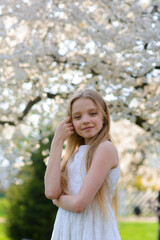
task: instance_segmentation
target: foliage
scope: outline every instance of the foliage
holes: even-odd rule
[[[44,156],[41,154],[49,148],[49,142],[46,144],[42,143],[41,138],[39,141],[39,147],[36,152],[32,153],[31,158],[31,165],[27,165],[23,166],[19,172],[16,177],[16,183],[18,184],[13,184],[9,189],[7,193],[7,198],[9,202],[9,206],[7,216],[8,231],[9,235],[12,239],[17,239],[28,238],[36,240],[40,240],[49,239],[51,235],[54,220],[56,213],[57,208],[44,196],[44,175],[45,169]]]

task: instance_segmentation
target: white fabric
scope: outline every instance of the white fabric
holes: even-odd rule
[[[59,208],[58,210],[55,222],[51,240],[121,240],[119,233],[117,225],[116,216],[115,218],[114,212],[106,197],[108,220],[106,221],[105,217],[101,212],[98,206],[93,209],[90,205],[84,212],[80,213],[76,213],[64,210],[65,209]],[[80,189],[86,174],[85,167],[85,160],[84,158],[88,145],[81,145],[78,151],[73,157],[70,161],[68,165],[69,187],[70,193],[74,194],[78,193]],[[107,178],[111,190],[110,193],[111,199],[113,195],[120,175],[120,167],[118,164],[118,167],[111,170],[110,171]]]

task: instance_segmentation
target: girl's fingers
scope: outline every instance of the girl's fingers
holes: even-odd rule
[[[69,123],[71,121],[71,117],[67,116],[63,121],[65,123]]]
[[[53,204],[57,206],[58,208],[58,203],[57,199],[52,199]]]
[[[74,130],[74,127],[72,123],[68,123],[70,124],[65,124],[66,129],[73,130]]]
[[[73,125],[74,124],[66,124],[66,127],[70,128],[74,128]]]
[[[65,126],[70,127],[74,125],[71,123],[65,123]]]
[[[64,141],[70,136],[73,134],[74,134],[74,127],[72,123],[71,124],[71,119],[69,116],[65,118],[59,125],[56,130],[54,137],[63,141]]]
[[[73,125],[72,125],[68,127],[69,131],[69,135],[75,134],[74,133],[74,129]]]
[[[71,133],[73,132],[74,134],[74,128],[73,127],[69,127],[68,129],[70,134]]]

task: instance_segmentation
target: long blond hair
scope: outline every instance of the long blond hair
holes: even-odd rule
[[[102,113],[104,122],[103,121],[103,126],[99,133],[90,141],[88,150],[85,158],[86,172],[88,172],[92,162],[93,156],[98,145],[106,140],[111,141],[110,130],[110,118],[109,111],[108,107],[106,103],[99,93],[94,90],[88,89],[83,90],[79,91],[72,96],[69,101],[67,115],[71,117],[72,117],[72,106],[75,101],[80,98],[82,98],[91,99],[96,105],[101,113]],[[77,151],[79,146],[84,144],[84,139],[75,132],[74,134],[70,136],[67,140],[66,152],[63,161],[62,159],[61,170],[61,185],[64,193],[68,195],[68,183],[67,168],[67,164],[71,156]],[[101,210],[102,210],[105,216],[107,216],[106,205],[105,203],[106,199],[106,194],[107,192],[109,197],[109,186],[107,180],[105,180],[95,197],[94,200],[98,202]]]

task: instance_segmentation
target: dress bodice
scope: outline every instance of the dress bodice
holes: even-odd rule
[[[69,191],[73,194],[77,194],[79,192],[83,182],[86,175],[85,160],[85,155],[89,146],[90,145],[81,145],[78,150],[73,156],[70,160],[68,164],[68,177],[69,181],[68,183],[69,187]],[[115,168],[110,170],[108,176],[106,176],[109,185],[110,193],[110,197],[112,198],[114,194],[120,174],[120,165],[118,164],[119,165]]]
[[[107,214],[108,218],[106,219],[102,213],[97,205],[94,205],[94,210],[90,204],[86,210],[80,213],[73,212],[65,210],[61,208],[58,209],[51,240],[112,240],[121,240],[118,229],[116,218],[113,210],[111,205],[109,201],[106,201],[107,209]],[[81,187],[84,179],[86,175],[85,164],[85,155],[89,146],[87,145],[81,145],[78,150],[69,161],[67,165],[68,175],[69,180],[68,185],[71,194],[77,194]],[[108,184],[109,184],[111,197],[112,197],[116,187],[120,173],[120,167],[118,164],[118,167],[109,171],[107,178]]]

